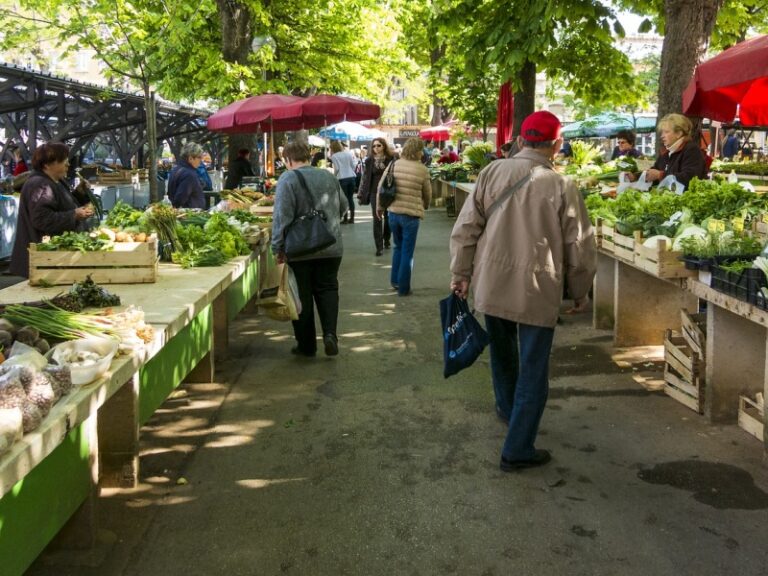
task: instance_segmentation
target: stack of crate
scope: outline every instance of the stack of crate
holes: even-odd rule
[[[704,411],[706,328],[706,314],[692,314],[682,308],[681,313],[681,332],[666,330],[664,343],[665,351],[665,369],[664,373],[665,387],[665,393],[700,414]]]

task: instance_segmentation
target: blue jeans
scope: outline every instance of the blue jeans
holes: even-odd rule
[[[502,456],[509,460],[527,460],[533,458],[535,451],[534,445],[548,394],[548,367],[555,329],[517,323],[486,314],[485,319],[490,341],[490,361],[497,413],[500,417],[509,419],[508,433],[502,450]]]
[[[390,281],[392,285],[397,287],[400,295],[410,294],[414,252],[420,221],[418,217],[390,212],[388,214],[390,228],[394,245],[392,257],[391,276]]]

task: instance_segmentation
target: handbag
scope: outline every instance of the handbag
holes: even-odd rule
[[[447,378],[472,365],[489,343],[489,336],[471,312],[466,301],[455,294],[451,295],[440,301],[440,310],[443,333],[444,367],[444,377]]]
[[[309,208],[308,212],[298,216],[286,227],[284,239],[285,243],[285,253],[288,258],[295,258],[315,253],[336,243],[336,238],[328,226],[326,214],[322,211],[315,208],[314,203],[303,176],[298,169],[294,171],[305,194]]]
[[[377,207],[382,210],[386,209],[394,202],[396,194],[396,187],[394,173],[394,166],[396,162],[393,160],[388,167],[386,172],[381,181],[378,192],[378,202]]]

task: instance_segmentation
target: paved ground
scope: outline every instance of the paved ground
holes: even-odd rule
[[[553,463],[541,469],[506,475],[497,468],[505,429],[494,415],[487,354],[473,368],[444,381],[437,301],[448,293],[447,240],[452,222],[437,210],[429,213],[418,238],[413,297],[399,298],[389,290],[387,257],[375,258],[369,218],[344,229],[345,255],[341,273],[340,356],[300,359],[290,356],[291,326],[244,313],[231,329],[232,358],[218,370],[219,384],[187,386],[170,399],[143,430],[142,483],[138,490],[105,492],[100,515],[105,537],[117,537],[98,567],[68,566],[72,558],[49,552],[28,572],[34,576],[316,575],[321,576],[527,575],[768,575],[768,477],[761,444],[735,426],[716,427],[661,393],[648,392],[632,380],[632,370],[618,368],[610,360],[610,333],[591,329],[588,316],[568,317],[558,330],[552,361],[552,388],[538,446],[552,449]]]

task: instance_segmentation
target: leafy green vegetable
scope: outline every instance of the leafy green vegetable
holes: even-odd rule
[[[43,242],[37,244],[37,250],[42,251],[77,251],[84,252],[112,250],[113,244],[111,240],[104,236],[95,233],[67,231],[58,236],[45,237]]]

